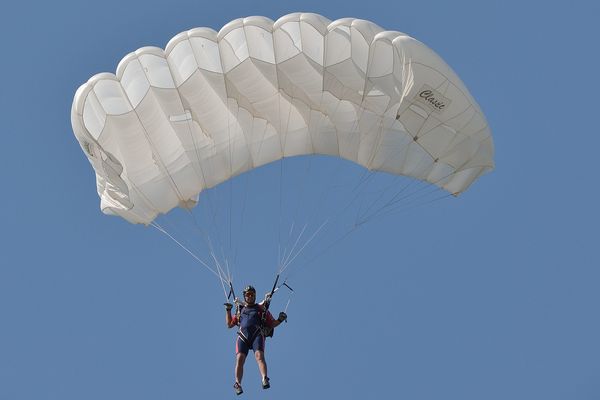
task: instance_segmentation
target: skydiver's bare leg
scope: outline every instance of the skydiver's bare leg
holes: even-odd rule
[[[236,381],[237,383],[241,384],[242,381],[243,375],[244,364],[246,359],[246,354],[240,353],[238,353],[236,357],[235,375]]]
[[[259,350],[255,351],[255,358],[257,362],[259,370],[263,378],[267,377],[267,367],[266,362],[264,356],[264,352]]]

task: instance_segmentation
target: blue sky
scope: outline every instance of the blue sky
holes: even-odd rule
[[[296,289],[288,308],[289,320],[268,344],[267,355],[273,387],[262,392],[255,363],[248,360],[244,398],[315,398],[494,399],[597,399],[600,395],[599,247],[598,176],[598,47],[600,6],[589,0],[564,3],[502,1],[402,2],[233,1],[225,2],[178,1],[108,1],[101,4],[70,1],[4,4],[0,27],[4,44],[0,75],[4,78],[0,98],[3,122],[0,278],[0,399],[188,399],[233,397],[234,332],[224,328],[223,293],[218,281],[192,258],[154,229],[131,225],[99,212],[93,172],[70,130],[70,109],[74,91],[94,73],[114,70],[124,54],[146,45],[164,47],[171,37],[189,28],[207,26],[217,30],[235,18],[260,14],[274,19],[294,11],[310,11],[335,19],[350,16],[370,20],[387,29],[403,31],[427,44],[442,56],[462,78],[486,114],[494,135],[497,167],[463,195],[373,221],[306,266],[294,269],[289,283]],[[271,230],[258,213],[247,216],[254,232],[239,232],[235,283],[238,288],[251,281],[263,293],[272,285],[275,247],[269,245]],[[277,191],[265,184],[280,172],[276,166],[256,172],[250,181],[274,199]],[[273,301],[273,311],[285,308],[289,295],[285,293]]]

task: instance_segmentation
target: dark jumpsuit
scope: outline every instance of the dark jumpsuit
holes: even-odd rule
[[[242,353],[247,355],[250,349],[254,351],[264,351],[265,345],[265,338],[261,330],[261,320],[262,316],[265,311],[263,306],[259,304],[255,304],[251,306],[244,306],[241,310],[239,316],[239,320],[237,315],[233,317],[233,324],[239,325],[238,337],[236,341],[236,353]],[[270,312],[266,310],[266,325],[272,327],[274,320]]]

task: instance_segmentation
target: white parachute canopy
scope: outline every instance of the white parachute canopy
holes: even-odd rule
[[[491,132],[479,107],[462,82],[445,62],[424,44],[400,32],[386,31],[369,21],[347,18],[332,22],[317,14],[294,13],[273,21],[264,17],[250,17],[232,21],[217,32],[208,28],[193,29],[175,36],[164,48],[144,47],[126,56],[118,65],[116,74],[102,73],[94,76],[76,91],[71,114],[73,131],[96,173],[102,212],[118,215],[133,223],[149,224],[160,214],[179,206],[189,208],[195,204],[201,191],[259,166],[290,156],[321,154],[344,158],[372,170],[413,177],[436,185],[453,194],[462,193],[480,176],[494,166]]]

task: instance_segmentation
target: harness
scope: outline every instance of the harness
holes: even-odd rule
[[[256,306],[260,321],[258,325],[252,325],[253,330],[254,331],[250,333],[250,337],[248,337],[243,333],[241,325],[241,319],[243,311],[246,307],[242,305],[239,306],[236,312],[236,314],[240,328],[237,333],[240,338],[248,347],[252,347],[252,344],[258,335],[265,337],[272,337],[273,328],[269,328],[266,324],[266,320],[267,310],[263,305],[257,304]]]

